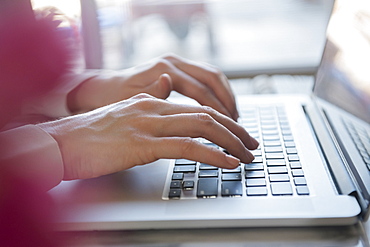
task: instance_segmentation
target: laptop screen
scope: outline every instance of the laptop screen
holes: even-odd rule
[[[351,1],[343,0],[345,1],[337,1],[327,30],[327,41],[322,60],[317,73],[314,91],[315,95],[338,106],[369,123],[370,123],[370,1],[359,0]]]

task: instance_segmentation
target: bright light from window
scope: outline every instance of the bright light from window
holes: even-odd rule
[[[61,11],[67,16],[72,17],[79,17],[80,15],[80,1],[78,0],[31,0],[33,8],[36,9],[44,7],[51,6],[58,8]]]

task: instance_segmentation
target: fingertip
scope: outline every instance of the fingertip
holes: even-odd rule
[[[160,91],[163,92],[163,98],[167,98],[170,94],[173,89],[172,79],[169,74],[165,73],[161,75],[160,76],[158,80],[158,84],[160,88]]]
[[[239,166],[240,162],[241,161],[237,158],[230,155],[225,155],[226,161],[227,161],[228,167],[233,168],[237,168],[235,167]]]
[[[239,118],[240,117],[238,112],[236,110],[232,115],[232,119],[237,122]]]
[[[253,150],[258,148],[259,147],[259,143],[256,139],[251,136],[250,137],[250,141],[252,145],[251,149]]]
[[[246,150],[246,155],[247,159],[246,160],[242,160],[243,163],[251,163],[255,158],[254,156],[250,151]]]

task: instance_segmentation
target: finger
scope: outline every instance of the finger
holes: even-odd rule
[[[209,65],[205,66],[205,65],[188,60],[175,56],[168,56],[167,59],[171,61],[176,67],[195,78],[195,79],[204,84],[213,91],[215,95],[225,107],[231,114],[235,121],[238,117],[238,111],[237,111],[235,98],[229,83],[225,75],[219,70]]]
[[[223,114],[232,118],[232,114],[222,103],[216,96],[211,88],[209,88],[194,78],[180,70],[174,70],[171,74],[171,76],[175,82],[179,82],[174,84],[174,90],[185,95],[194,99],[200,104],[209,106],[215,109]]]
[[[212,118],[209,114],[203,113],[189,113],[187,114],[180,114],[165,116],[161,121],[161,127],[156,130],[157,136],[155,137],[190,137],[195,138],[202,137],[226,149],[231,154],[246,163],[250,163],[254,158],[252,154],[248,151],[243,143],[233,132]]]
[[[159,114],[164,115],[170,115],[186,113],[204,113],[208,114],[215,120],[219,123],[224,126],[239,138],[247,148],[252,149],[256,149],[260,144],[252,137],[248,133],[244,128],[234,121],[227,117],[221,114],[209,107],[189,105],[172,104],[163,100],[163,104],[168,104],[165,106],[157,106]]]
[[[230,85],[228,78],[227,79],[226,75],[222,74],[222,79],[227,86],[227,87],[231,89],[228,91],[231,100],[229,101],[228,99],[224,99],[225,101],[226,106],[227,104],[227,109],[231,112],[232,116],[232,118],[236,121],[237,121],[239,117],[239,113],[238,111],[235,97]]]
[[[151,145],[151,152],[155,155],[154,159],[156,160],[161,158],[174,159],[178,159],[182,158],[197,161],[208,164],[223,168],[231,169],[236,168],[239,164],[239,159],[238,159],[227,154],[218,149],[201,143],[191,138],[174,137],[158,138],[155,145]]]

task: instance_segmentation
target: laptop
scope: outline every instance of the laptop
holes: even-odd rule
[[[60,214],[56,224],[57,229],[70,231],[89,230],[204,228],[347,225],[367,220],[369,216],[370,184],[370,73],[368,67],[370,63],[370,6],[366,0],[343,1],[336,1],[327,31],[327,39],[321,63],[318,69],[312,95],[247,95],[237,96],[241,124],[260,142],[260,147],[253,151],[256,160],[249,164],[241,164],[237,169],[227,170],[185,159],[159,161],[102,177],[92,179],[63,182],[49,192]],[[203,139],[198,139],[206,145],[216,145]]]

